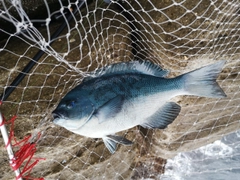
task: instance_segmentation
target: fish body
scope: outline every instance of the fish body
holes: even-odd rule
[[[174,78],[166,78],[168,71],[162,69],[158,66],[148,61],[130,61],[132,62],[114,64],[98,70],[89,77],[83,80],[83,82],[72,90],[62,99],[57,108],[53,111],[54,123],[63,127],[75,133],[92,138],[102,138],[106,146],[112,154],[116,149],[116,143],[131,145],[132,142],[122,137],[114,135],[116,133],[139,125],[146,128],[155,129],[163,129],[173,122],[180,112],[181,108],[178,104],[168,101],[172,98],[179,95],[196,95],[204,97],[213,97],[218,98],[226,96],[216,82],[216,79],[226,61],[220,61],[216,63],[179,76]]]

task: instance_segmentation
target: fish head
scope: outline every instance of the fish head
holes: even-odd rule
[[[90,100],[85,96],[74,96],[70,93],[71,94],[68,94],[62,99],[57,107],[52,113],[54,119],[53,122],[54,123],[63,127],[64,127],[69,130],[76,130],[80,128],[90,120],[94,112],[94,107]]]

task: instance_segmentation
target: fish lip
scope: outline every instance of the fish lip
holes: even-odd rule
[[[57,119],[61,118],[61,115],[58,113],[54,113],[53,111],[52,115],[55,121],[55,119]]]
[[[52,115],[54,119],[53,120],[54,123],[58,122],[60,119],[65,119],[63,115],[59,113],[53,112]]]

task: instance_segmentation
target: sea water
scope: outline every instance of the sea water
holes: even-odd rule
[[[193,151],[180,153],[172,159],[168,159],[165,169],[165,173],[159,177],[162,180],[236,180],[240,179],[240,130],[225,136],[220,140],[218,140],[211,144],[204,146]]]

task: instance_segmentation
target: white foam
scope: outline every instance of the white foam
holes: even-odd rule
[[[189,152],[180,153],[172,159],[168,159],[165,169],[165,174],[160,176],[161,180],[191,180],[189,179],[199,180],[212,179],[210,180],[229,179],[234,179],[235,177],[240,175],[240,131],[235,132],[224,137],[220,140],[216,141],[213,143]]]
[[[229,146],[223,143],[219,140],[218,140],[213,143],[203,147],[199,148],[200,153],[207,155],[205,156],[215,157],[215,158],[219,157],[228,156],[232,154],[234,149]]]

